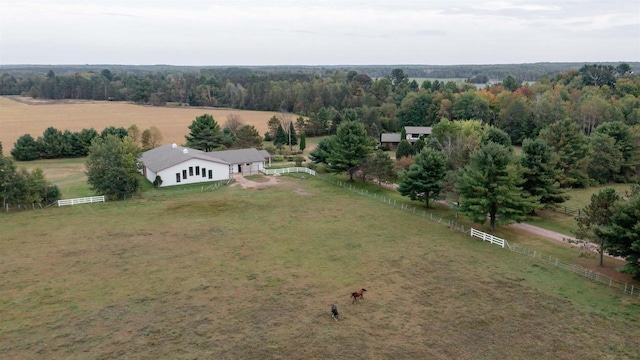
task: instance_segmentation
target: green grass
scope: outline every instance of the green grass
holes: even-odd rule
[[[638,358],[640,300],[478,240],[376,200],[314,178],[282,176],[279,185],[260,190],[226,186],[211,192],[148,190],[140,199],[0,214],[0,348],[5,358],[110,358],[118,357],[153,358],[424,358],[629,359]],[[567,259],[579,257],[577,250],[501,227],[496,234]],[[397,193],[357,182],[353,185],[401,201]],[[360,304],[350,304],[349,293],[363,287],[369,290]],[[330,316],[330,303],[337,304],[343,318],[336,323]],[[434,211],[454,216],[448,209],[437,207]]]
[[[590,203],[592,194],[595,194],[602,189],[609,187],[614,188],[619,195],[623,196],[625,192],[629,190],[631,186],[630,184],[607,184],[609,185],[597,186],[581,189],[572,189],[568,192],[570,196],[569,200],[561,205],[573,209],[582,209]]]
[[[43,171],[47,180],[58,186],[61,192],[62,199],[85,197],[97,195],[90,189],[90,185],[86,182],[85,167],[86,158],[73,158],[71,159],[60,159],[40,160],[24,162],[16,162],[17,168],[25,168],[31,171],[36,168],[41,168]]]
[[[551,230],[573,237],[577,226],[575,219],[577,215],[576,211],[582,209],[590,203],[592,195],[607,187],[612,187],[622,196],[630,189],[631,185],[627,184],[610,184],[604,186],[592,187],[581,189],[572,189],[568,190],[569,200],[562,204],[555,210],[546,210],[538,211],[536,216],[529,219],[525,222],[550,230]]]

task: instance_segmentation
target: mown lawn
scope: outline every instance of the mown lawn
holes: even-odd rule
[[[148,190],[141,199],[4,214],[0,215],[0,352],[3,358],[197,358],[350,359],[360,358],[513,359],[638,359],[640,300],[469,237],[428,220],[311,177],[280,177],[280,184],[261,190],[226,186],[210,192]],[[363,301],[352,306],[348,294],[364,286],[367,290]],[[330,303],[336,304],[342,316],[338,323],[330,317]]]

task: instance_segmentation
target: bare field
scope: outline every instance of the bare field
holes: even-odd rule
[[[34,100],[29,98],[18,98],[18,102],[11,97],[0,97],[0,140],[7,156],[18,138],[27,133],[36,138],[42,134],[46,128],[52,126],[60,130],[80,131],[84,128],[93,128],[100,132],[107,126],[123,127],[127,128],[135,123],[142,130],[155,126],[160,130],[163,136],[163,144],[174,143],[183,144],[189,131],[188,127],[196,117],[206,113],[211,114],[222,127],[230,114],[238,115],[242,120],[244,124],[254,125],[261,135],[266,132],[268,119],[279,113],[271,112],[199,107],[158,107],[144,106],[122,102],[78,101],[69,101],[59,102]]]

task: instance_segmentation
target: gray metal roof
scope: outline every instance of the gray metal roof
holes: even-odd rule
[[[246,149],[218,151],[214,152],[207,152],[175,145],[168,144],[147,151],[142,154],[139,160],[150,170],[156,173],[172,166],[194,158],[228,165],[233,164],[240,164],[257,162],[261,162],[266,159],[259,151],[254,148]]]
[[[246,163],[261,162],[265,160],[265,158],[257,149],[253,148],[248,149],[228,150],[211,152],[206,154],[221,160],[225,161],[230,164],[241,164]]]
[[[388,142],[399,143],[401,140],[401,134],[399,133],[385,133],[381,134],[381,142],[386,143],[384,142]]]
[[[422,134],[429,135],[433,132],[431,127],[419,126],[405,126],[405,130],[407,134]]]
[[[266,150],[259,150],[259,151],[263,156],[266,159],[274,157]]]
[[[172,166],[194,158],[226,164],[229,164],[222,160],[213,158],[209,156],[204,152],[199,150],[187,148],[180,146],[175,146],[171,144],[167,144],[147,151],[142,154],[139,160],[149,169],[157,173],[159,171],[163,170]],[[187,151],[185,154],[185,148]]]

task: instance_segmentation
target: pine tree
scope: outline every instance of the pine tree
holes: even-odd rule
[[[353,175],[358,167],[368,156],[373,150],[373,141],[369,137],[364,126],[361,122],[353,121],[348,121],[342,123],[338,128],[334,139],[331,143],[331,151],[327,160],[331,167],[339,171],[348,171],[350,177],[350,181],[353,181]]]
[[[419,200],[424,201],[425,207],[429,208],[429,203],[430,199],[434,199],[439,195],[441,188],[440,182],[444,179],[446,171],[446,156],[440,151],[425,147],[414,159],[414,164],[411,165],[408,171],[404,171],[400,176],[402,180],[397,190],[404,196],[408,196],[412,200]]]
[[[532,196],[539,197],[539,202],[544,206],[552,207],[567,200],[568,196],[561,188],[557,179],[560,175],[560,170],[557,166],[557,158],[548,144],[540,139],[524,139],[522,147],[522,151],[521,164],[523,168],[523,180],[522,189]]]
[[[292,146],[298,144],[298,142],[293,122],[290,122],[289,124],[288,139],[288,143],[290,147],[290,150],[292,150]]]
[[[460,194],[459,205],[455,208],[473,221],[484,225],[489,215],[491,231],[495,230],[495,224],[500,223],[504,224],[516,221],[521,221],[540,205],[536,204],[537,198],[528,196],[520,186],[523,181],[521,177],[521,170],[515,165],[512,153],[505,146],[490,142],[471,155],[470,163],[464,167],[456,185],[456,190]]]
[[[304,132],[300,134],[300,142],[299,147],[300,151],[304,151],[306,147],[306,136]]]
[[[189,135],[185,136],[187,142],[187,146],[196,149],[208,152],[211,151],[222,144],[222,135],[219,124],[215,120],[212,115],[207,114],[196,117],[196,118],[189,127],[190,131]]]
[[[408,157],[412,156],[413,152],[413,150],[411,145],[406,139],[402,139],[399,144],[396,150],[396,159],[399,159],[403,157]]]
[[[287,135],[283,128],[281,124],[279,124],[277,128],[277,129],[274,140],[274,144],[277,148],[282,149],[283,146],[288,143],[288,140]]]

